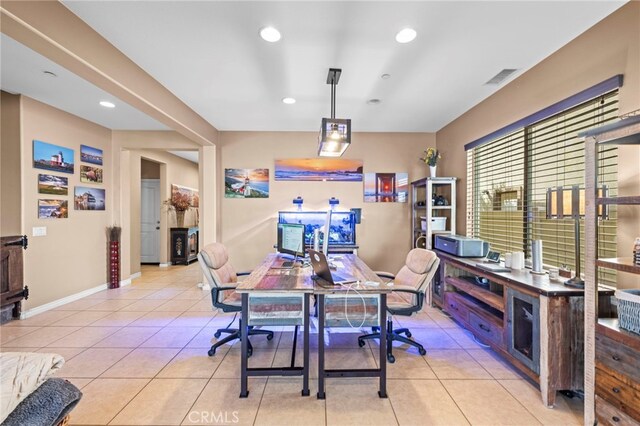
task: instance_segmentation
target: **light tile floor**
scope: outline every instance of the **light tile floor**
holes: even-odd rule
[[[464,425],[517,425],[540,424],[557,425],[582,424],[582,401],[558,396],[555,409],[543,407],[538,390],[497,356],[474,341],[470,334],[437,309],[429,308],[414,316],[394,318],[395,326],[410,326],[414,338],[423,343],[428,352],[424,357],[405,345],[396,345],[396,363],[388,365],[388,400],[378,399],[375,379],[328,379],[325,401],[315,399],[317,371],[317,336],[312,328],[311,348],[311,397],[300,397],[301,378],[253,378],[249,380],[250,396],[239,400],[239,343],[224,346],[212,358],[207,355],[215,330],[228,324],[234,316],[211,309],[210,294],[196,288],[201,276],[198,264],[165,268],[144,266],[142,275],[130,286],[115,290],[106,290],[22,321],[14,321],[0,327],[1,351],[56,352],[67,360],[57,376],[66,378],[83,390],[84,397],[71,416],[72,424],[163,425],[196,424],[303,425]],[[371,340],[363,349],[357,346],[358,330],[328,330],[327,368],[378,366],[377,342]],[[271,342],[260,336],[253,337],[254,353],[249,362],[254,366],[283,366],[288,364],[293,342],[292,328],[271,327],[277,333]],[[301,362],[301,351],[297,351],[297,361]]]

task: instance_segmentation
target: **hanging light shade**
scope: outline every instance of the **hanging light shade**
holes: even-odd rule
[[[322,118],[320,131],[318,141],[318,155],[325,157],[340,157],[346,150],[349,146],[351,141],[351,119],[335,119],[335,88],[338,83],[341,73],[341,69],[330,68],[327,78],[327,84],[331,84],[331,118]]]

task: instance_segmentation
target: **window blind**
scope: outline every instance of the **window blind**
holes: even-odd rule
[[[574,221],[570,218],[562,219],[548,219],[546,215],[547,189],[577,185],[584,189],[584,142],[576,136],[581,132],[618,120],[618,90],[614,91],[596,98],[467,151],[467,235],[483,239],[490,242],[493,249],[502,252],[524,251],[529,256],[531,241],[537,239],[543,240],[543,263],[550,266],[575,265]],[[615,146],[600,146],[599,181],[611,197],[617,194],[617,151]],[[599,237],[599,257],[615,257],[617,216],[615,206],[610,206],[606,215],[600,218]],[[611,271],[603,271],[602,281],[615,282],[615,274]],[[581,253],[584,253],[584,223],[581,219]]]

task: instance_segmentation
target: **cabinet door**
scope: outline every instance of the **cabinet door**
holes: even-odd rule
[[[519,360],[536,373],[539,374],[540,366],[539,358],[540,354],[540,322],[539,299],[520,292],[511,288],[507,288],[507,346],[508,352]]]

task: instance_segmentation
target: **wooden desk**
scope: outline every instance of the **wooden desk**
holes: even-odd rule
[[[282,265],[282,261],[277,254],[273,253],[268,255],[260,265],[236,288],[236,292],[241,294],[242,305],[241,324],[241,390],[240,397],[245,398],[249,396],[248,385],[248,376],[303,376],[302,396],[310,395],[309,386],[309,299],[314,287],[311,275],[304,270],[309,268],[274,269]],[[295,357],[297,333],[297,322],[292,351],[291,366],[279,368],[248,368],[248,328],[250,324],[249,315],[249,300],[250,296],[260,295],[273,297],[270,301],[272,307],[271,312],[281,312],[287,309],[282,302],[289,295],[299,294],[303,299],[302,319],[303,331],[303,367],[295,367]],[[281,316],[279,322],[281,325],[283,320]]]
[[[386,387],[386,352],[387,348],[386,329],[386,296],[394,288],[381,283],[380,286],[369,286],[362,284],[367,281],[383,281],[360,259],[354,255],[342,255],[340,261],[344,264],[344,268],[339,269],[340,275],[349,275],[357,279],[358,283],[351,285],[328,287],[322,286],[320,281],[315,283],[314,292],[318,298],[318,361],[318,399],[325,399],[325,378],[364,377],[379,377],[379,397],[387,398]],[[356,291],[362,295],[379,295],[379,319],[380,335],[379,362],[380,368],[374,369],[325,369],[324,333],[325,323],[325,297],[329,295],[346,295],[350,292],[355,293]]]
[[[488,345],[524,374],[539,385],[543,402],[546,406],[554,406],[557,390],[582,390],[584,379],[583,341],[584,337],[584,290],[567,287],[561,283],[551,282],[547,276],[532,274],[527,270],[504,272],[490,272],[477,266],[481,259],[457,257],[440,251],[436,252],[441,261],[440,269],[432,285],[432,300],[466,328],[479,340]],[[613,294],[612,289],[600,288],[600,306],[602,314],[610,311],[610,298]],[[486,284],[479,283],[474,277],[480,277],[487,280]]]
[[[357,256],[350,254],[342,255],[340,260],[345,267],[339,269],[340,274],[352,276],[362,282],[347,286],[325,287],[313,280],[313,272],[311,266],[288,269],[277,269],[283,261],[273,252],[254,270],[248,278],[237,287],[236,291],[242,295],[242,310],[241,389],[240,398],[248,397],[248,376],[262,376],[275,375],[288,376],[303,375],[302,396],[309,395],[308,381],[309,367],[309,298],[312,293],[318,296],[319,334],[319,351],[318,398],[325,399],[325,378],[330,377],[380,377],[379,396],[386,398],[386,296],[393,289],[382,284],[378,287],[363,285],[367,281],[380,281],[376,274]],[[325,317],[325,297],[329,295],[345,295],[349,292],[354,295],[356,291],[363,295],[380,295],[379,313],[381,333],[380,352],[380,369],[341,369],[329,370],[325,369],[324,339]],[[303,317],[304,345],[303,367],[293,367],[296,345],[294,340],[291,368],[248,368],[247,349],[247,327],[251,325],[249,315],[250,297],[273,296],[272,319],[279,324],[284,317],[274,314],[288,311],[289,305],[284,303],[278,306],[278,297],[286,297],[297,294],[302,295],[304,299]]]

